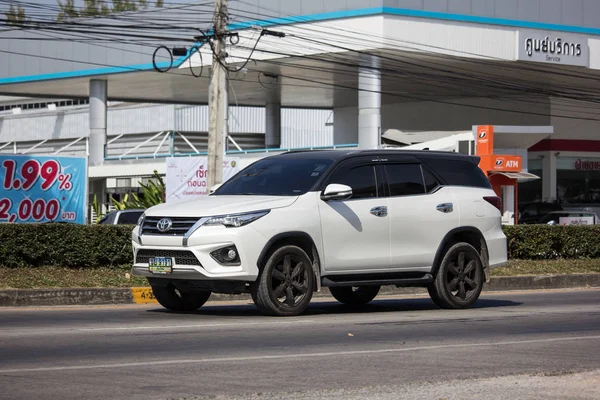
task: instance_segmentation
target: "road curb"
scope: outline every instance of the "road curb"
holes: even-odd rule
[[[0,307],[31,306],[75,305],[139,304],[148,304],[157,303],[149,287],[135,287],[133,288],[68,288],[46,289],[18,289],[0,290]],[[484,292],[519,290],[534,290],[580,288],[600,288],[600,274],[571,274],[567,275],[531,276],[501,277],[493,277],[491,281],[484,286]],[[405,288],[383,287],[380,294],[388,295],[425,294],[426,290],[422,288]],[[237,295],[213,294],[209,301],[251,300],[250,296],[246,294]],[[319,293],[315,293],[315,297],[327,297],[331,295],[326,287]]]
[[[128,288],[57,288],[55,289],[24,289],[0,290],[0,306],[37,306],[60,305],[90,305],[113,304],[133,304],[132,290]]]

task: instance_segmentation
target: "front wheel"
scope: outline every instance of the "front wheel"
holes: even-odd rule
[[[183,293],[171,284],[167,286],[152,286],[153,293],[158,302],[165,308],[174,311],[183,312],[196,310],[204,305],[208,300],[211,294],[211,291],[198,291]]]
[[[268,315],[283,316],[293,316],[301,314],[308,306],[312,298],[314,287],[314,276],[311,260],[301,248],[291,245],[287,245],[275,250],[268,259],[256,283],[251,287],[252,295],[255,304],[261,312]]]
[[[380,286],[361,286],[357,287],[329,287],[330,292],[335,299],[344,304],[352,306],[357,306],[364,305],[372,301],[376,297],[380,290]]]
[[[474,304],[480,296],[483,286],[484,279],[483,264],[480,256],[476,249],[471,245],[467,243],[457,243],[450,247],[445,253],[434,281],[428,288],[431,299],[441,308],[454,309],[468,308]]]

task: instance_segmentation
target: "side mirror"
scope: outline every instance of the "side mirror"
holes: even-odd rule
[[[325,201],[336,200],[344,200],[349,199],[352,195],[352,188],[346,185],[340,184],[329,184],[321,194],[321,199]]]
[[[221,184],[217,184],[213,186],[209,189],[209,195],[213,194],[221,185],[222,187],[222,182]]]

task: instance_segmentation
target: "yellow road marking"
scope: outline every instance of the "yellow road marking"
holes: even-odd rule
[[[131,288],[133,299],[136,304],[141,304],[158,303],[156,299],[153,294],[151,287],[133,287]]]

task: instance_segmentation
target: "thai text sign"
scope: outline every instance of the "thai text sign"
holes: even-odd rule
[[[208,169],[208,157],[171,157],[167,159],[166,188],[166,202],[180,201],[193,198],[197,196],[207,195],[210,188],[207,187],[207,178],[210,171]],[[223,162],[223,182],[227,181],[239,171],[238,158],[225,158]]]
[[[586,217],[560,217],[559,220],[559,224],[562,225],[594,225],[595,221],[593,216],[590,216]]]
[[[0,155],[0,222],[14,222],[18,223],[35,222],[71,222],[85,224],[87,176],[87,163],[86,158],[42,156],[6,155]]]
[[[578,159],[574,164],[574,170],[595,171],[600,171],[600,161],[598,160],[586,160]]]
[[[587,38],[576,35],[568,34],[561,32],[548,32],[528,30],[520,30],[517,34],[517,60],[588,67],[589,63],[590,53]]]

